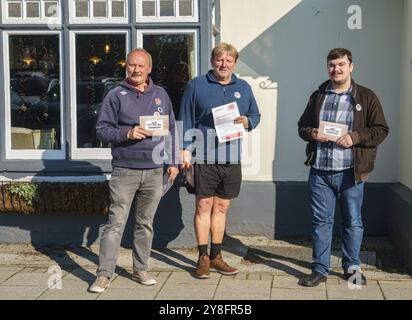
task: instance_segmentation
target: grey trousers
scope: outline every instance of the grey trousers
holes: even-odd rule
[[[133,271],[145,271],[148,267],[148,262],[150,255],[153,237],[153,219],[162,195],[162,184],[163,168],[149,169],[133,169],[114,167],[109,185],[111,202],[108,219],[103,230],[100,241],[99,264],[97,271],[97,276],[111,277],[114,273],[119,252],[121,240],[130,211],[135,216],[133,247]]]

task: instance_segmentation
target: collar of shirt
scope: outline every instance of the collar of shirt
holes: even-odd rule
[[[336,93],[332,87],[331,83],[330,82],[325,90],[325,93],[328,94],[345,95],[351,95],[353,90],[353,88],[352,86],[347,90],[341,93]]]
[[[147,78],[145,83],[144,85],[144,89],[143,91],[139,90],[137,83],[130,79],[131,78],[126,78],[126,82],[131,86],[135,88],[137,92],[138,96],[140,96],[149,86],[149,82],[150,84],[149,78]]]

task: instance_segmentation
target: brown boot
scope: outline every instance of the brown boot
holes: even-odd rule
[[[215,271],[216,271],[224,275],[234,275],[238,273],[239,271],[236,269],[228,265],[222,258],[221,254],[218,254],[215,259],[210,260],[210,268],[215,269]]]
[[[201,255],[199,258],[197,266],[195,273],[195,276],[200,279],[206,279],[210,277],[210,259],[208,255]]]

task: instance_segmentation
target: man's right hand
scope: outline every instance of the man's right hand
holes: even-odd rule
[[[130,140],[138,140],[145,139],[148,134],[146,130],[143,127],[139,126],[135,126],[133,129],[129,130],[127,134],[127,138]]]
[[[327,142],[328,140],[327,138],[323,137],[318,137],[318,129],[314,128],[311,131],[311,135],[314,140],[318,142]]]
[[[192,166],[191,162],[192,156],[190,151],[186,150],[182,150],[181,155],[182,162],[181,167],[183,169],[188,169]]]

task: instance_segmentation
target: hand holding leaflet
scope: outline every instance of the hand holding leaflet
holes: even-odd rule
[[[244,126],[240,123],[236,124],[234,122],[235,119],[240,116],[239,110],[236,101],[228,104],[219,106],[212,109],[215,127],[217,134],[219,142],[221,143],[233,140],[238,139],[244,136],[245,132]]]

